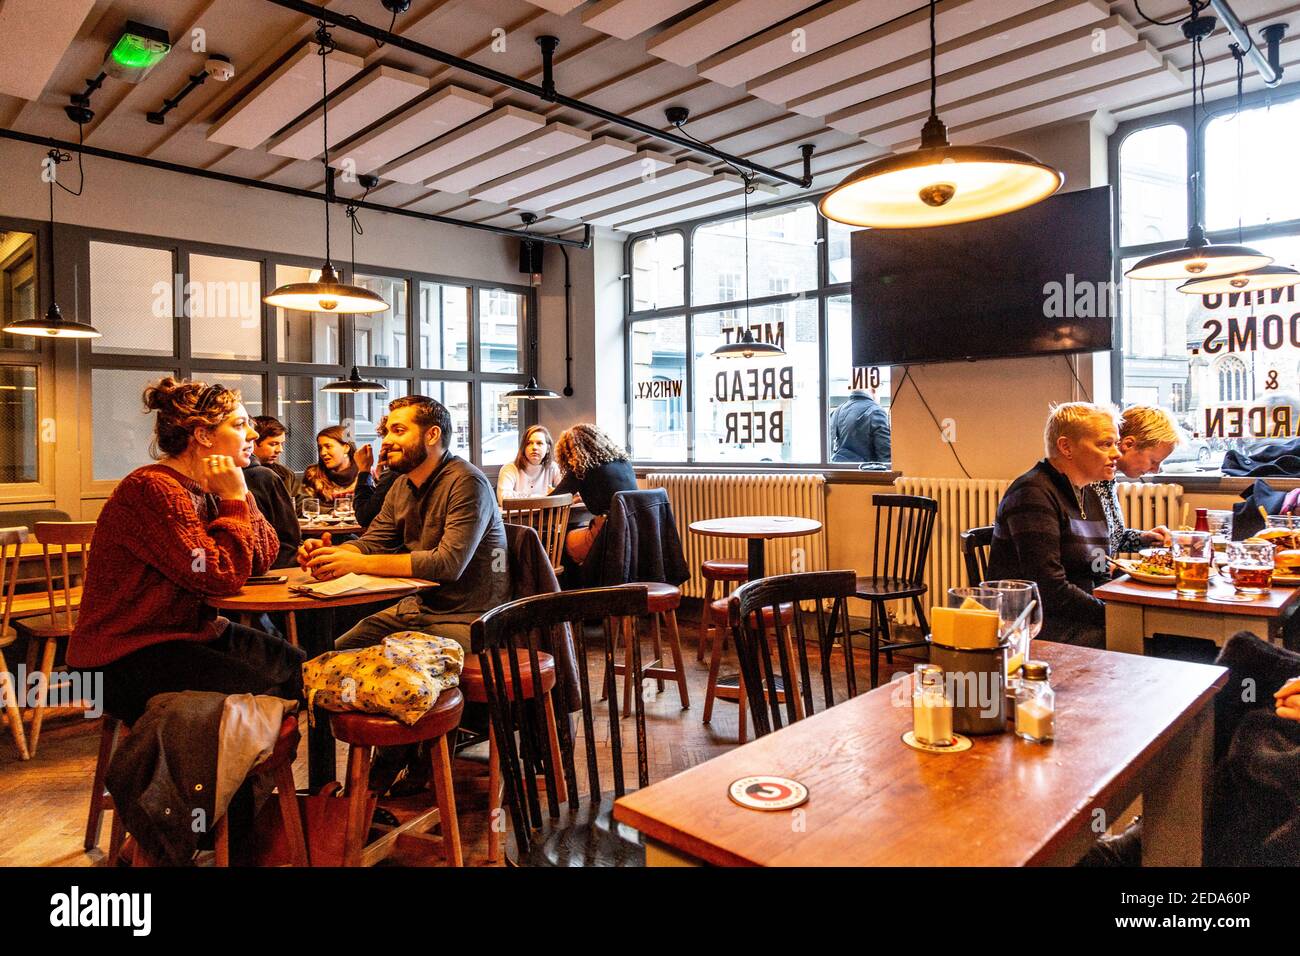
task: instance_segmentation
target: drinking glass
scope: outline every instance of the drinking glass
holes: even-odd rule
[[[1001,591],[1002,595],[1000,610],[1000,638],[1008,643],[1006,664],[1008,677],[1012,679],[1024,661],[1029,657],[1030,641],[1037,632],[1034,626],[1036,621],[1038,631],[1042,625],[1042,613],[1036,582],[1013,579],[982,581],[980,587]],[[1034,606],[1013,633],[1013,627],[1032,601]]]
[[[333,512],[334,516],[342,519],[351,520],[354,515],[354,503],[352,494],[341,494],[335,497],[333,508]]]
[[[973,600],[985,609],[998,612],[1001,616],[1002,592],[992,588],[982,586],[978,587],[949,587],[947,594],[947,607],[959,607],[968,600]]]
[[[1208,582],[1213,552],[1210,532],[1178,531],[1172,533],[1172,553],[1175,576],[1175,592],[1185,595],[1205,595],[1208,591]]]
[[[1233,515],[1232,510],[1207,510],[1207,517],[1208,528],[1213,540],[1214,545],[1218,548],[1223,548],[1232,537]]]
[[[1300,516],[1292,515],[1266,515],[1266,529],[1282,528],[1290,530],[1300,528]]]
[[[320,501],[315,498],[308,498],[303,501],[302,506],[303,514],[309,524],[316,521],[320,512]]]
[[[1271,585],[1274,566],[1274,550],[1272,545],[1268,543],[1231,542],[1227,549],[1228,562],[1227,571],[1238,594],[1254,595],[1266,593]]]

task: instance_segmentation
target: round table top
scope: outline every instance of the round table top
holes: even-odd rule
[[[359,535],[364,532],[364,528],[355,522],[350,522],[339,524],[309,523],[300,519],[299,524],[304,537],[308,536],[317,537],[326,532],[337,534],[352,534]]]
[[[777,516],[737,516],[702,520],[690,523],[689,528],[692,532],[707,536],[734,538],[777,538],[799,536],[815,533],[823,529],[820,521],[803,517]]]
[[[313,597],[289,591],[291,586],[310,583],[314,580],[309,573],[298,568],[272,569],[268,574],[287,578],[283,583],[247,585],[234,595],[207,597],[205,603],[215,608],[249,613],[322,609],[398,600],[426,587],[436,587],[436,582],[423,582],[421,587],[402,585],[389,590],[343,594],[326,598]]]

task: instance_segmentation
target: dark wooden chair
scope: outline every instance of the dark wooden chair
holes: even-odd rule
[[[612,801],[627,792],[617,681],[613,679],[614,640],[630,619],[647,615],[647,586],[635,584],[540,595],[519,599],[487,612],[472,624],[472,649],[479,657],[511,822],[511,834],[506,853],[508,864],[530,866],[644,866],[645,854],[638,832],[612,820]],[[539,674],[544,630],[570,626],[577,645],[581,703],[581,735],[585,759],[586,793],[581,795],[575,744],[568,721],[558,721],[562,769],[557,766],[544,737],[545,717],[539,695],[529,694],[522,664]],[[601,738],[610,751],[612,792],[603,788],[598,756],[594,706],[597,690],[590,685],[586,663],[589,639],[582,622],[598,619],[602,626],[598,647],[605,660],[608,733]],[[637,786],[645,787],[649,780],[644,704],[639,692],[635,698]],[[631,666],[641,669],[639,642],[630,642]],[[538,775],[545,779],[541,794],[534,780]]]
[[[817,712],[816,685],[810,666],[809,646],[815,639],[821,688],[822,710],[835,705],[833,658],[843,655],[845,700],[858,694],[847,600],[858,593],[858,580],[855,570],[837,570],[773,576],[744,584],[729,598],[729,618],[757,738],[782,727],[782,704],[790,723]],[[812,601],[812,611],[803,605]],[[793,608],[788,616],[781,611]]]
[[[16,641],[16,631],[10,627],[15,594],[18,583],[18,572],[20,561],[20,550],[27,537],[27,529],[23,527],[0,528],[0,693],[3,697],[5,714],[15,746],[21,760],[29,760],[30,756],[24,732],[18,700],[19,691],[15,684],[10,667],[3,654],[3,648]]]
[[[978,586],[980,582],[986,579],[989,555],[993,538],[993,526],[983,526],[969,529],[960,533],[961,547],[969,586]]]
[[[928,621],[920,599],[928,591],[923,579],[937,513],[937,501],[928,497],[878,493],[872,499],[875,515],[875,534],[871,575],[858,577],[856,597],[868,601],[871,606],[870,625],[865,631],[869,635],[871,687],[878,685],[878,654],[883,650],[890,665],[894,650],[925,646],[925,642],[896,642],[892,639],[886,602],[910,598],[923,632],[928,632]]]

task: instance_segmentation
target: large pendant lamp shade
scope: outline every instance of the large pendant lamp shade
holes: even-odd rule
[[[935,0],[930,1],[931,114],[922,131],[920,147],[913,152],[876,159],[850,174],[819,201],[819,209],[826,218],[850,225],[877,228],[909,228],[941,226],[993,217],[1025,208],[1054,194],[1064,182],[1064,174],[1025,153],[1012,149],[992,146],[953,146],[947,141],[946,128],[937,115],[936,102],[937,77],[936,71]]]
[[[326,58],[334,48],[333,40],[324,23],[320,21],[315,36],[321,61],[322,87],[322,124],[323,146],[322,159],[326,181],[325,208],[325,235],[326,257],[318,280],[302,283],[291,283],[278,287],[262,299],[265,303],[272,306],[311,312],[324,312],[332,314],[358,314],[382,312],[389,308],[388,303],[377,294],[363,287],[341,282],[331,261],[330,234],[330,207],[333,195],[333,172],[329,165],[328,102],[328,88],[326,70]]]
[[[724,344],[714,349],[711,354],[720,357],[738,357],[748,359],[756,355],[781,355],[785,354],[783,349],[775,344],[756,340],[752,330],[747,328],[737,341]]]
[[[320,392],[337,393],[378,393],[387,391],[386,387],[378,382],[361,379],[357,366],[352,366],[350,376],[347,378],[328,383],[320,388]]]
[[[1300,284],[1300,271],[1288,266],[1269,265],[1246,272],[1231,275],[1189,280],[1177,286],[1178,291],[1187,294],[1225,294],[1260,291],[1282,288]]]
[[[556,399],[561,397],[557,392],[539,386],[536,377],[530,377],[528,384],[522,387],[513,389],[504,394],[505,398],[523,399],[532,400]]]

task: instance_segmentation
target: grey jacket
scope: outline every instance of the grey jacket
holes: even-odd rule
[[[386,495],[382,509],[359,540],[351,543],[363,553],[411,553],[413,577],[439,582],[440,587],[422,592],[421,601],[430,612],[480,614],[510,600],[510,587],[504,527],[492,485],[476,466],[448,452],[433,474],[418,489],[405,474],[395,481]]]

